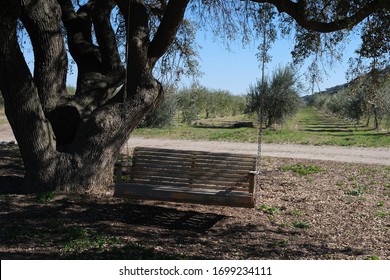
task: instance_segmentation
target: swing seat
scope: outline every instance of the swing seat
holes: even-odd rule
[[[239,207],[255,207],[255,175],[256,157],[251,155],[222,153],[215,153],[195,151],[136,147],[134,150],[129,182],[125,183],[122,179],[122,168],[117,168],[116,177],[117,181],[114,196],[124,198],[190,203]]]

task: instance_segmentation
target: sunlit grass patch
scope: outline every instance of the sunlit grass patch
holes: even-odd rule
[[[263,143],[290,144],[321,145],[346,146],[375,147],[390,147],[390,137],[387,131],[377,131],[361,126],[349,123],[342,119],[332,116],[326,115],[311,107],[305,107],[300,109],[298,113],[282,124],[275,129],[263,129]],[[149,138],[161,138],[216,141],[250,142],[255,144],[258,139],[258,122],[255,116],[242,115],[238,116],[203,120],[199,121],[206,124],[215,124],[216,127],[186,125],[182,123],[178,123],[171,127],[150,129],[150,128],[135,129],[134,135]],[[250,121],[256,126],[252,128],[248,127],[230,128],[218,127],[218,123],[236,121]]]
[[[325,171],[325,170],[318,166],[312,165],[305,165],[301,163],[296,163],[298,164],[289,165],[285,165],[280,167],[279,170],[280,170],[284,172],[288,171],[292,171],[298,174],[303,176],[306,175],[313,174]]]

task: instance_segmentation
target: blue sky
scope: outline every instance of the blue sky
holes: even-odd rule
[[[254,84],[261,77],[260,64],[256,57],[257,49],[257,43],[252,43],[244,48],[240,42],[234,42],[230,45],[228,51],[226,46],[221,42],[214,40],[214,36],[203,31],[198,31],[197,38],[197,43],[202,47],[199,51],[200,67],[200,71],[203,72],[203,76],[199,78],[199,83],[208,88],[226,90],[236,95],[246,94],[250,84]],[[331,67],[325,65],[328,75],[323,77],[323,82],[316,86],[315,90],[323,90],[346,82],[346,73],[348,66],[348,60],[353,54],[358,45],[359,40],[353,38],[349,46],[346,47],[344,58],[342,63],[337,63]],[[290,53],[293,47],[293,42],[286,39],[280,39],[273,43],[270,53],[272,60],[267,66],[266,73],[271,74],[274,69],[279,66],[284,66],[292,61]],[[71,86],[75,86],[77,77],[77,65],[72,65],[72,73],[68,74],[67,84]],[[24,51],[29,67],[33,72],[33,55],[30,44]],[[179,87],[189,86],[193,80],[188,78],[183,78],[179,84]],[[300,70],[301,82],[305,83],[305,72],[308,67],[304,65]],[[301,95],[311,94],[311,91],[301,92]]]
[[[200,69],[203,74],[199,79],[199,83],[204,86],[211,89],[219,89],[226,90],[236,95],[246,94],[250,84],[254,84],[261,77],[260,64],[256,57],[257,48],[255,43],[243,48],[242,44],[235,42],[231,45],[229,51],[223,43],[214,40],[212,35],[207,35],[200,33],[197,37],[198,44],[203,47],[199,50],[200,65]],[[348,67],[348,59],[351,57],[358,44],[358,40],[352,40],[350,44],[346,47],[342,63],[335,63],[332,67],[325,65],[328,76],[323,76],[323,81],[318,85],[321,90],[341,84],[345,83],[346,79],[345,75]],[[280,39],[273,44],[269,54],[272,56],[272,61],[267,64],[266,73],[271,73],[277,66],[284,66],[292,61],[290,53],[293,47],[293,42],[286,39]],[[73,74],[68,75],[68,85],[76,86],[77,67],[73,64]],[[179,87],[189,86],[193,80],[188,78],[183,78],[179,84]],[[300,70],[301,80],[305,84],[305,72],[308,65],[304,65]],[[301,92],[301,95],[312,94],[308,92]],[[33,68],[32,58],[29,64]],[[317,85],[315,90],[318,90]]]
[[[213,40],[212,35],[204,37],[204,34],[198,34],[197,39],[202,48],[199,52],[201,70],[204,74],[199,80],[200,84],[208,88],[228,90],[234,94],[246,94],[250,84],[254,84],[261,77],[260,64],[256,57],[257,49],[255,44],[244,48],[238,43],[234,43],[229,52],[223,44]],[[340,84],[346,83],[345,74],[347,70],[349,57],[353,56],[354,51],[358,45],[358,40],[353,39],[345,49],[342,63],[335,63],[332,67],[325,65],[328,76],[323,76],[323,81],[318,85],[321,90]],[[273,60],[267,66],[266,72],[271,73],[277,66],[284,66],[293,60],[290,53],[293,47],[293,42],[286,39],[280,39],[274,43],[270,52]],[[305,83],[305,73],[307,66],[306,64],[300,69],[301,81]],[[187,86],[192,82],[188,79],[182,79],[181,86]],[[309,94],[312,92],[302,92],[302,95]],[[319,88],[316,86],[315,91]]]

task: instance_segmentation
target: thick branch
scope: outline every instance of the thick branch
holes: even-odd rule
[[[67,58],[65,46],[61,31],[61,11],[57,2],[53,0],[46,1],[40,0],[36,1],[26,0],[22,0],[22,15],[21,19],[29,34],[32,42],[34,53],[34,80],[37,87],[44,111],[47,112],[51,110],[61,103],[67,94],[66,90]]]
[[[175,38],[177,32],[183,20],[184,14],[186,10],[189,0],[170,0],[166,8],[165,12],[159,27],[149,47],[148,54],[149,58],[151,59],[153,64],[165,53]]]
[[[344,29],[349,29],[358,24],[371,14],[383,8],[390,9],[390,1],[386,0],[373,0],[368,2],[360,8],[357,12],[352,15],[329,22],[324,22],[312,19],[307,17],[305,1],[299,0],[301,1],[294,2],[290,0],[283,1],[277,0],[251,0],[252,2],[261,3],[270,3],[277,7],[278,11],[286,13],[296,20],[296,22],[304,28],[311,31],[315,31],[319,32],[326,33],[332,32]]]
[[[92,42],[92,12],[94,4],[94,1],[90,1],[85,5],[81,7],[77,13],[75,11],[71,0],[59,0],[62,11],[62,19],[67,32],[69,50],[73,58],[77,62],[79,73],[95,71],[101,67],[101,57],[99,49]]]
[[[124,82],[124,71],[120,59],[115,39],[109,19],[113,4],[113,1],[101,1],[91,0],[80,8],[76,13],[70,0],[59,0],[63,13],[63,22],[67,30],[69,49],[78,67],[78,75],[76,96],[75,99],[82,118],[97,108],[105,104],[105,102],[111,98],[117,86]],[[95,28],[100,47],[94,45],[92,41],[92,16],[95,21]],[[98,14],[102,11],[102,15]]]
[[[137,88],[141,82],[148,79],[145,76],[151,75],[152,69],[150,65],[148,57],[149,37],[149,30],[147,9],[143,0],[132,0],[130,8],[130,13],[127,18],[129,29],[127,37],[128,47],[127,76],[127,97],[135,96]]]
[[[115,0],[116,3],[119,8],[120,12],[123,16],[123,17],[126,21],[126,25],[127,27],[128,14],[129,8],[129,4],[131,0]]]
[[[0,17],[2,20],[0,24],[0,89],[3,95],[5,104],[5,111],[19,145],[20,150],[26,167],[26,176],[27,180],[33,180],[47,169],[52,167],[55,163],[55,145],[51,128],[45,117],[40,102],[37,89],[19,46],[16,37],[16,24],[20,9],[20,5],[19,1],[0,1]],[[30,172],[37,169],[37,175]]]
[[[94,25],[97,39],[102,57],[103,67],[107,68],[106,71],[109,72],[122,67],[122,65],[116,42],[115,34],[110,22],[110,16],[111,12],[115,5],[115,0],[97,0],[95,6],[93,17]]]

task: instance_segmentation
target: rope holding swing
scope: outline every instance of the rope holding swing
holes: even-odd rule
[[[124,93],[123,97],[125,101],[127,99],[128,81],[128,70],[129,50],[129,45],[128,41],[130,28],[130,18],[131,6],[132,0],[128,0],[128,11],[126,29],[126,35],[125,54],[125,70],[124,89]],[[129,144],[129,139],[127,139],[126,144],[126,158],[127,172],[130,173],[130,162],[129,164],[130,159]]]
[[[256,206],[259,203],[260,199],[260,186],[261,168],[262,148],[262,134],[263,114],[263,97],[264,96],[260,95],[259,100],[258,123],[259,126],[258,131],[258,140],[257,153],[256,162],[255,173],[256,171],[255,178],[255,198],[254,196]]]

